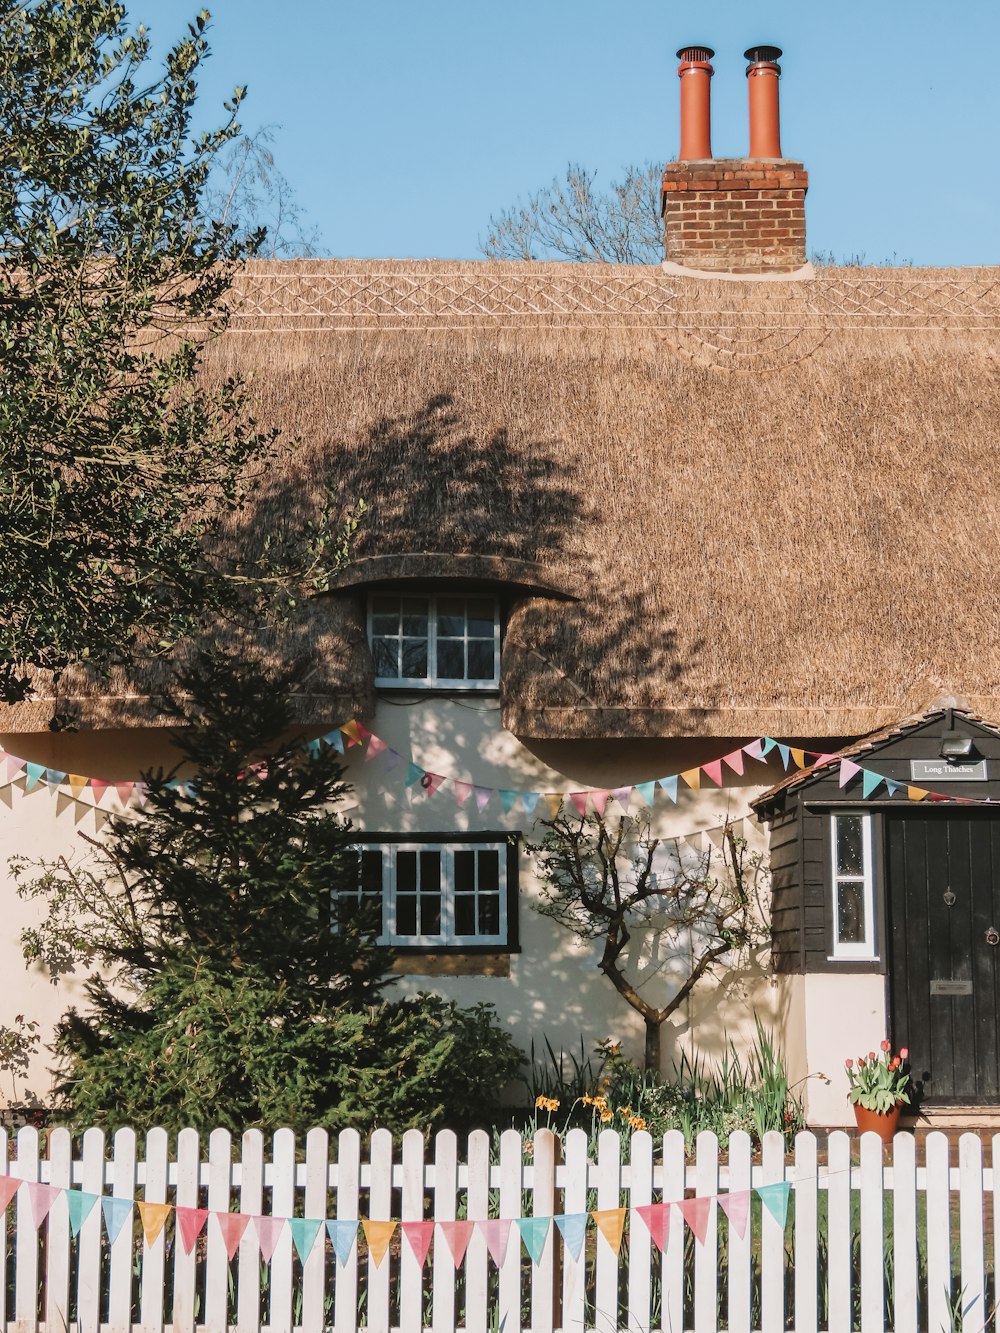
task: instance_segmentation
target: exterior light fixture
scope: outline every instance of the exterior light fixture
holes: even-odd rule
[[[942,734],[940,749],[940,757],[950,762],[968,761],[972,757],[974,749],[974,742],[972,738],[955,731],[947,731]]]

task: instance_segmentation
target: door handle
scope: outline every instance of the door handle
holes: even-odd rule
[[[994,926],[990,926],[985,933],[985,939],[987,944],[994,947],[1000,944],[1000,932]]]

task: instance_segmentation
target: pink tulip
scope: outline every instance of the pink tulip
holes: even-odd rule
[[[887,1040],[883,1040],[881,1043],[881,1050],[884,1052],[888,1052],[891,1048],[891,1043]]]
[[[909,1053],[907,1048],[901,1048],[899,1054],[900,1058],[904,1060],[908,1058]]]

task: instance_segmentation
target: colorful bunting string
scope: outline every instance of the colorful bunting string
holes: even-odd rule
[[[792,1181],[787,1180],[742,1190],[634,1206],[555,1216],[452,1221],[290,1218],[210,1210],[112,1197],[0,1175],[0,1220],[22,1186],[27,1196],[31,1223],[38,1231],[57,1200],[64,1197],[74,1238],[99,1200],[109,1243],[115,1243],[135,1211],[140,1219],[145,1244],[152,1247],[160,1237],[172,1212],[184,1252],[191,1253],[210,1216],[215,1218],[229,1259],[233,1258],[251,1223],[262,1260],[269,1264],[286,1226],[300,1260],[305,1263],[324,1227],[340,1266],[349,1263],[361,1228],[375,1267],[382,1264],[398,1227],[420,1265],[424,1266],[436,1232],[440,1232],[456,1269],[463,1264],[471,1237],[478,1231],[495,1266],[503,1266],[513,1228],[535,1266],[541,1263],[553,1223],[573,1260],[580,1260],[590,1220],[615,1254],[619,1254],[630,1213],[640,1218],[659,1251],[664,1251],[673,1213],[678,1214],[700,1244],[706,1241],[714,1202],[723,1210],[733,1231],[742,1238],[746,1235],[753,1193],[782,1230],[786,1226]]]

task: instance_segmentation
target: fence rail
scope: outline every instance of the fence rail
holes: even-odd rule
[[[398,1142],[377,1130],[366,1150],[357,1133],[248,1133],[238,1140],[218,1129],[204,1142],[190,1129],[177,1136],[121,1130],[110,1141],[96,1128],[76,1139],[61,1128],[44,1137],[26,1127],[13,1140],[0,1132],[0,1273],[0,1333],[306,1333],[391,1333],[611,1331],[674,1333],[885,1330],[979,1333],[994,1326],[1000,1238],[994,1225],[996,1137],[986,1166],[979,1137],[962,1135],[955,1168],[945,1134],[931,1133],[919,1166],[914,1138],[900,1134],[886,1154],[876,1136],[798,1134],[790,1156],[780,1135],[767,1135],[756,1161],[747,1134],[734,1134],[722,1148],[713,1134],[700,1134],[693,1163],[685,1160],[683,1136],[601,1133],[594,1143],[579,1129],[559,1140],[546,1129],[527,1142],[514,1130],[499,1136],[439,1134],[429,1145],[414,1131]]]

